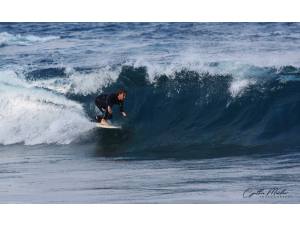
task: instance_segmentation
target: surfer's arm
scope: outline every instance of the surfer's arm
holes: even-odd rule
[[[121,114],[123,111],[124,113],[124,103],[122,102],[119,103],[120,109]]]
[[[107,101],[107,110],[109,114],[112,114],[112,107],[114,104],[113,99],[113,95],[109,95],[111,96],[108,96]]]
[[[125,118],[127,115],[124,110],[124,104],[122,101],[120,104],[120,112]]]
[[[109,114],[112,114],[112,110],[111,106],[108,105],[107,109]]]

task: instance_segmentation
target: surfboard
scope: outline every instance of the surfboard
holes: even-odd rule
[[[96,127],[107,129],[122,129],[122,127],[121,126],[111,125],[105,125],[100,123],[96,123]]]

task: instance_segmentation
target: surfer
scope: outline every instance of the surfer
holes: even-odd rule
[[[117,93],[107,94],[102,94],[96,97],[95,101],[95,105],[99,108],[103,115],[101,116],[96,116],[96,121],[104,125],[108,125],[107,119],[108,120],[112,119],[112,106],[116,104],[120,106],[120,111],[123,116],[126,117],[127,115],[124,110],[124,103],[126,96],[127,92],[123,89],[121,89],[116,92]]]

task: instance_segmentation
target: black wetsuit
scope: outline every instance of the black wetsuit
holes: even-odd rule
[[[100,118],[101,117],[97,117],[97,120],[101,120],[102,118],[106,120],[108,119],[112,119],[112,114],[109,114],[108,109],[108,107],[109,105],[112,110],[112,106],[116,104],[118,104],[120,107],[120,112],[124,112],[124,101],[122,101],[118,100],[117,95],[118,94],[114,93],[109,95],[105,94],[102,94],[96,97],[95,102],[96,105],[100,110],[103,114],[104,115]]]

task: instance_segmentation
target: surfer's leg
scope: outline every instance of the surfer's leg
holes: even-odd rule
[[[101,124],[109,125],[107,121],[107,120],[112,118],[111,113],[110,115],[106,109],[100,121]]]
[[[105,110],[105,112],[103,118],[103,119],[107,120],[111,120],[112,118],[112,114],[109,113],[108,110]]]
[[[95,100],[95,104],[99,110],[100,110],[102,114],[101,116],[99,115],[96,116],[96,120],[99,122],[103,121],[101,120],[104,119],[106,112],[105,108],[107,108],[105,102],[104,103],[103,98],[97,97]]]
[[[105,99],[100,96],[95,99],[95,104],[99,109],[102,113],[102,116],[98,116],[96,117],[97,121],[103,123],[107,124],[107,120],[111,120],[112,118],[112,114],[109,114],[107,108],[108,107],[106,101],[104,101]]]
[[[102,99],[97,97],[95,100],[95,104],[102,112],[103,105],[105,109],[105,102],[102,101]]]
[[[105,109],[104,109],[101,107],[100,106],[100,110],[102,114],[101,115],[97,115],[96,118],[97,121],[101,123],[103,123],[103,121],[104,119],[106,123],[107,118]]]

